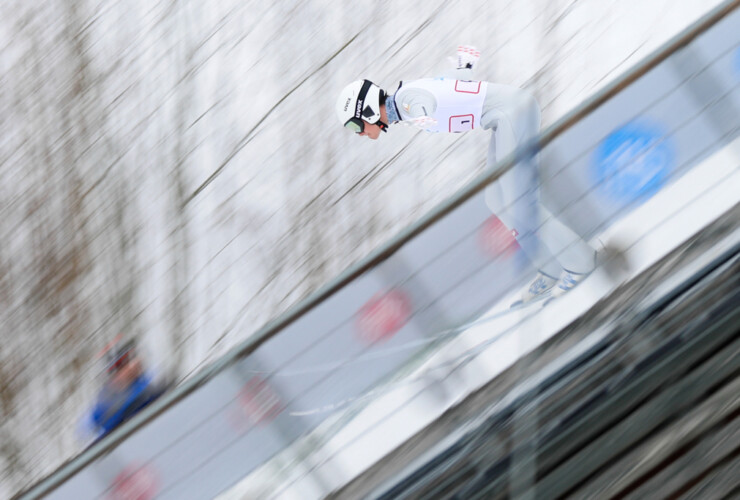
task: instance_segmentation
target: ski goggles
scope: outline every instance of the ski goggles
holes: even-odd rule
[[[128,364],[135,355],[134,352],[134,348],[130,347],[120,354],[113,360],[109,363],[107,369],[108,373],[115,373]]]
[[[363,119],[353,117],[348,120],[344,125],[344,127],[357,134],[364,132],[365,123]]]
[[[122,368],[127,364],[129,360],[130,354],[131,353],[127,352],[109,364],[108,369],[107,368],[108,373],[114,373],[118,371]]]

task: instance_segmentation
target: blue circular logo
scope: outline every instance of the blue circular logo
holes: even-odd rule
[[[652,196],[663,186],[666,181],[674,162],[673,145],[660,126],[646,122],[630,122],[607,136],[596,149],[593,164],[593,173],[599,189],[606,193],[613,199],[627,203]]]

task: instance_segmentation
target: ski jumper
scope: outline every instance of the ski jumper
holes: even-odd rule
[[[469,70],[463,70],[458,73],[464,79],[446,78],[423,79],[402,83],[394,95],[388,98],[386,105],[389,121],[409,121],[430,132],[461,132],[481,128],[493,131],[487,155],[487,168],[492,168],[516,149],[536,137],[540,129],[541,112],[536,99],[527,91],[516,87],[488,82],[468,80]],[[530,157],[519,162],[499,179],[486,188],[485,199],[490,209],[508,228],[516,231],[519,245],[538,270],[556,279],[563,268],[578,273],[588,273],[595,267],[594,250],[574,232],[550,213],[539,201],[540,176],[536,157]]]

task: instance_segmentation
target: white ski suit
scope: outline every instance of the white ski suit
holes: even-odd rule
[[[392,98],[396,108],[392,114],[430,132],[460,132],[480,128],[492,131],[487,157],[487,167],[492,168],[517,148],[535,138],[539,134],[541,114],[537,100],[526,90],[506,85],[462,79],[470,74],[469,70],[459,70],[458,78],[433,78],[403,82]],[[540,176],[536,156],[520,162],[487,188],[485,195],[486,203],[492,211],[508,228],[516,231],[519,245],[539,271],[556,279],[563,269],[578,273],[587,273],[593,270],[595,263],[595,251],[574,232],[555,217],[539,202]]]

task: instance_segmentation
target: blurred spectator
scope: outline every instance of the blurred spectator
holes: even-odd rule
[[[129,340],[124,342],[114,341],[114,345],[105,352],[106,365],[105,376],[106,377],[90,416],[91,423],[95,430],[97,440],[101,439],[162,395],[168,387],[168,383],[155,381],[154,376],[145,370],[135,340]]]

